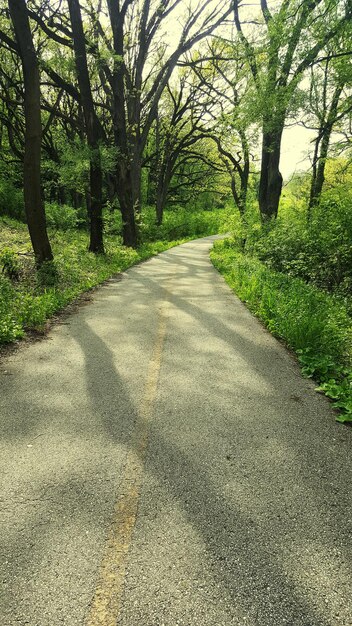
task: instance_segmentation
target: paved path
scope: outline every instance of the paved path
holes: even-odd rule
[[[121,281],[113,280],[94,294],[93,301],[51,331],[47,339],[20,350],[0,364],[0,478],[1,626],[277,626],[352,625],[351,552],[352,430],[335,423],[328,401],[314,392],[314,383],[302,379],[292,356],[270,336],[235,297],[208,261],[212,237],[183,245],[126,272]]]

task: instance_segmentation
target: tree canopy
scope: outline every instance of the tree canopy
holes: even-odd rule
[[[246,213],[249,187],[257,194],[263,223],[278,215],[283,180],[280,170],[282,138],[286,124],[300,124],[315,129],[316,137],[312,144],[312,177],[308,211],[319,202],[324,182],[324,167],[337,132],[340,136],[340,149],[348,152],[351,109],[351,4],[346,0],[283,0],[279,4],[262,0],[250,8],[238,0],[215,2],[170,0],[80,1],[0,0],[0,42],[3,58],[0,75],[1,162],[8,167],[15,186],[19,184],[23,163],[26,217],[38,263],[52,258],[45,227],[45,202],[53,201],[87,211],[90,233],[89,250],[98,253],[104,252],[104,211],[107,206],[120,211],[124,245],[136,247],[143,206],[149,202],[155,205],[157,223],[161,225],[166,204],[175,201],[187,203],[198,194],[209,192],[217,199],[231,197],[242,216]]]

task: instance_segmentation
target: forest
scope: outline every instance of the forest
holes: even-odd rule
[[[350,0],[262,0],[248,4],[238,0],[27,0],[0,0],[0,313],[0,344],[20,340],[29,329],[43,331],[47,320],[81,294],[133,264],[187,240],[218,233],[229,235],[215,244],[210,258],[236,293],[267,327],[297,355],[303,374],[317,381],[318,389],[332,399],[339,422],[352,422],[352,5]],[[307,142],[304,168],[292,162],[291,173],[284,178],[279,168],[286,130],[306,131]]]

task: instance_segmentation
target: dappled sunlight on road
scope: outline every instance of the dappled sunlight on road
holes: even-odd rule
[[[312,383],[302,379],[292,356],[274,340],[236,299],[208,261],[209,240],[202,240],[172,250],[128,271],[118,283],[109,283],[95,294],[94,301],[51,332],[50,340],[34,345],[9,359],[1,397],[2,423],[1,462],[3,466],[1,554],[6,562],[6,598],[0,610],[1,623],[11,626],[30,616],[30,624],[48,626],[48,595],[51,626],[84,624],[99,579],[110,526],[119,538],[118,506],[130,487],[135,510],[120,576],[124,590],[119,605],[119,626],[189,624],[207,626],[273,626],[284,623],[306,626],[349,625],[352,611],[348,589],[352,559],[349,527],[351,467],[348,463],[352,433],[335,425],[328,401],[315,393]]]

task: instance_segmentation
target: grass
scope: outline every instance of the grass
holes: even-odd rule
[[[236,251],[230,240],[216,242],[211,255],[214,265],[224,276],[229,285],[254,314],[258,316],[272,333],[283,340],[297,355],[304,375],[314,378],[319,384],[318,390],[334,400],[333,406],[341,410],[336,420],[342,422],[352,421],[352,321],[345,306],[340,299],[307,284],[303,280],[272,270],[256,259]]]
[[[47,320],[74,300],[81,294],[91,289],[116,274],[173,246],[194,238],[216,232],[220,222],[220,212],[208,212],[208,217],[202,219],[201,226],[196,233],[194,224],[197,220],[194,214],[187,228],[184,223],[185,214],[167,219],[162,231],[162,240],[152,240],[152,236],[156,237],[159,231],[148,233],[148,223],[143,225],[146,242],[141,244],[137,250],[122,246],[120,238],[111,227],[105,238],[106,255],[95,255],[87,251],[88,243],[88,236],[85,232],[77,230],[51,230],[50,234],[55,260],[55,270],[51,264],[45,266],[37,273],[34,268],[34,261],[27,229],[24,224],[8,218],[0,218],[0,344],[8,343],[23,338],[28,330],[43,330]]]

